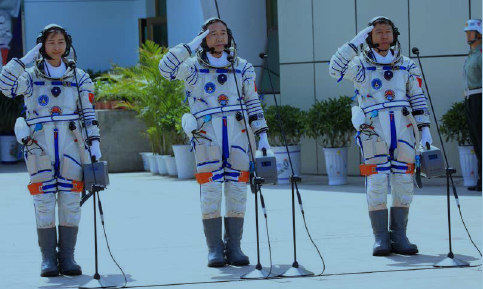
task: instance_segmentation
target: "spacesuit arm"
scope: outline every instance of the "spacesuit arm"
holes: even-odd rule
[[[419,129],[426,126],[430,127],[429,110],[428,112],[427,100],[423,92],[421,87],[422,83],[421,72],[418,66],[411,60],[410,60],[408,64],[408,68],[409,75],[406,89],[406,93],[412,109],[412,113],[417,123]]]
[[[86,139],[90,141],[95,140],[100,140],[100,135],[98,123],[95,112],[93,103],[94,99],[94,85],[89,75],[85,72],[77,68],[76,72],[79,85],[80,94],[80,98],[82,102],[82,106],[83,110],[80,114],[82,123],[86,125],[88,135]],[[79,104],[79,100],[77,100],[78,105],[77,106],[80,111],[81,105]]]
[[[245,103],[247,107],[247,111],[249,124],[254,134],[259,135],[260,133],[268,131],[267,125],[261,105],[258,93],[257,94],[255,81],[256,79],[256,75],[252,64],[245,62],[243,65],[242,74],[243,92]]]
[[[358,53],[356,46],[350,43],[347,43],[340,47],[337,51],[331,58],[329,68],[329,72],[330,76],[335,77],[339,83],[343,79],[345,79],[357,82],[363,82],[365,79],[365,71],[364,67],[362,63],[359,58],[354,59]]]
[[[23,95],[27,97],[31,96],[33,91],[33,81],[31,75],[25,71],[25,66],[19,59],[15,58],[5,65],[1,71],[0,78],[0,89],[5,96],[12,98],[16,97],[18,95]]]
[[[174,80],[181,80],[185,81],[189,84],[193,85],[197,83],[198,77],[198,70],[195,65],[188,64],[186,60],[189,59],[192,52],[189,46],[185,44],[180,44],[176,46],[168,50],[168,51],[163,57],[160,61],[158,67],[160,72],[163,77],[171,81]]]

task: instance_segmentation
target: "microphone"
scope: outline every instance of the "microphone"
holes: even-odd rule
[[[417,47],[413,47],[412,49],[412,53],[418,55],[419,55],[419,49]]]
[[[259,55],[260,58],[263,59],[268,58],[268,55],[266,53],[262,52],[260,52]]]
[[[234,58],[234,54],[235,48],[233,47],[229,47],[229,55],[228,53],[227,59],[229,62],[233,62]]]

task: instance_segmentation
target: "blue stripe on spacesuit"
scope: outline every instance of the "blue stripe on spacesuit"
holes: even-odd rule
[[[219,163],[219,160],[216,161],[206,162],[198,164],[196,165],[199,167],[211,164]]]
[[[59,168],[60,164],[59,155],[59,151],[58,134],[58,130],[56,127],[54,130],[54,143],[55,153],[54,174],[55,177],[59,176]]]
[[[227,121],[227,117],[225,116],[223,116],[222,131],[222,152],[223,166],[225,166],[226,162],[229,157],[229,147],[228,138]]]
[[[232,148],[240,149],[241,150],[245,153],[247,152],[241,147],[239,146],[232,146]]]
[[[397,147],[397,138],[395,122],[394,116],[394,112],[392,111],[390,111],[390,123],[391,137],[391,141],[389,150],[390,154],[390,159],[394,159],[394,151]]]
[[[405,144],[409,146],[414,149],[414,146],[413,146],[407,142],[403,140],[399,140],[397,141]]]
[[[30,176],[34,176],[41,173],[46,172],[50,172],[53,170],[49,169],[44,169],[46,170],[41,170],[35,173],[30,175]]]
[[[80,166],[82,166],[80,163],[70,156],[65,154],[64,155],[64,156],[70,159]]]

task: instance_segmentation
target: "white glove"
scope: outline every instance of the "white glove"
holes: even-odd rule
[[[195,117],[190,113],[185,113],[182,117],[182,126],[184,131],[189,138],[190,140],[193,136],[193,131],[196,131],[198,128],[197,121]]]
[[[365,123],[366,119],[365,120],[365,115],[362,109],[358,106],[354,106],[351,108],[352,114],[352,118],[351,118],[353,126],[357,131],[361,130],[361,125]]]
[[[270,150],[270,146],[268,140],[267,133],[265,132],[263,132],[259,134],[260,139],[258,143],[258,150],[261,151],[264,147],[267,151]]]
[[[367,27],[358,33],[350,42],[351,43],[357,47],[363,43],[366,39],[371,31],[373,30],[374,26],[372,25]]]
[[[194,38],[191,42],[187,44],[190,48],[193,54],[195,52],[197,48],[201,45],[203,39],[208,35],[210,31],[207,29],[206,31],[199,35]]]
[[[422,148],[427,148],[426,143],[429,143],[430,146],[432,143],[432,139],[429,126],[428,128],[427,126],[423,127],[422,126],[421,139],[420,144],[424,147]]]
[[[30,130],[28,125],[23,117],[18,117],[20,118],[17,118],[14,129],[15,131],[16,138],[19,143],[23,144],[23,140],[28,138],[30,135]]]
[[[100,142],[97,140],[93,140],[91,145],[90,148],[91,155],[95,157],[96,161],[99,161],[102,156],[100,148]]]
[[[32,62],[34,58],[38,55],[39,51],[42,46],[42,43],[38,43],[35,47],[28,52],[27,53],[27,54],[19,60],[25,65],[27,65]]]

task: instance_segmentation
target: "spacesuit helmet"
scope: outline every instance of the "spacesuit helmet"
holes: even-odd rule
[[[55,32],[62,33],[64,36],[66,43],[66,48],[64,53],[61,57],[67,57],[70,53],[70,52],[72,45],[72,38],[70,34],[62,27],[60,25],[54,24],[49,24],[40,32],[37,38],[36,43],[41,43],[43,44],[41,48],[40,49],[40,53],[44,59],[53,59],[46,53],[45,48],[45,43],[47,39],[47,37],[50,33]]]
[[[205,32],[208,28],[208,26],[214,23],[221,22],[227,29],[228,38],[228,42],[225,46],[224,51],[229,54],[233,52],[234,55],[233,59],[236,59],[237,51],[237,46],[231,30],[228,26],[224,21],[217,17],[213,17],[206,20],[202,26],[199,35]],[[207,52],[214,53],[214,48],[208,47],[207,42],[205,37],[201,43],[200,47],[197,51],[198,60],[207,66],[211,66],[207,58],[206,54]]]

